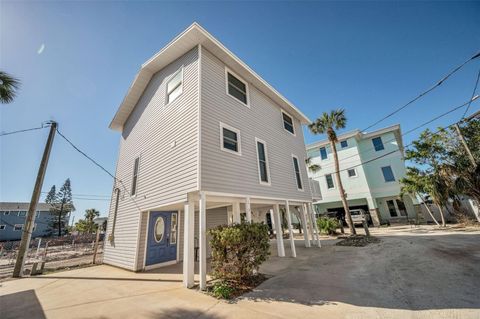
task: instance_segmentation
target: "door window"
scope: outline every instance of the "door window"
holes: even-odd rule
[[[154,238],[157,243],[161,242],[164,236],[165,230],[165,225],[163,217],[157,217],[154,229]]]
[[[177,218],[177,213],[172,213],[171,220],[171,235],[170,244],[176,244],[177,240],[177,223],[178,225]]]
[[[393,200],[387,200],[387,204],[391,217],[396,217],[398,216],[396,208]]]

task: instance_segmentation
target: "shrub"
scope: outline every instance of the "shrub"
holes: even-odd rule
[[[215,282],[212,288],[212,295],[217,298],[230,299],[235,291],[233,287],[231,287],[229,283],[224,281],[218,281],[216,282]]]
[[[246,282],[253,277],[258,270],[261,264],[266,261],[270,253],[269,232],[268,226],[262,223],[243,223],[230,226],[219,226],[213,229],[209,230],[210,239],[210,243],[212,251],[212,258],[211,262],[213,278],[226,282],[232,282],[233,285]]]
[[[324,233],[331,235],[336,234],[336,230],[339,226],[339,222],[338,220],[334,218],[325,217],[321,217],[317,219],[317,224],[321,232]]]

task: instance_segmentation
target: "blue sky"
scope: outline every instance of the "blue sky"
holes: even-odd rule
[[[141,64],[196,20],[313,120],[324,111],[339,107],[345,108],[348,116],[347,130],[364,128],[430,86],[453,68],[480,50],[480,2],[171,2],[1,2],[0,6],[0,68],[22,79],[22,89],[14,103],[0,106],[0,131],[9,131],[38,126],[43,121],[53,119],[58,121],[62,132],[110,171],[114,172],[117,158],[119,134],[108,129],[108,125]],[[43,189],[47,190],[55,183],[59,188],[67,176],[71,178],[78,219],[87,208],[97,208],[106,216],[109,204],[108,200],[91,200],[90,194],[110,196],[112,179],[73,150],[57,135],[53,149]],[[48,130],[42,130],[0,138],[0,201],[29,201]],[[400,123],[404,132],[447,110],[465,102],[471,96],[480,60],[469,64],[436,91],[375,128]],[[463,109],[435,122],[430,127],[449,124],[461,117]],[[307,143],[324,136],[313,136],[305,130]],[[416,137],[419,131],[404,137],[406,144]],[[472,106],[472,111],[480,109],[477,101]]]

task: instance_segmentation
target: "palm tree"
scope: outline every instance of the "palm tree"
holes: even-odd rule
[[[0,103],[6,104],[12,102],[16,95],[16,93],[20,86],[20,81],[7,73],[2,71],[0,71]]]
[[[321,168],[321,166],[317,164],[315,164],[311,162],[312,158],[311,157],[307,157],[305,160],[306,165],[309,171],[313,174],[314,174],[320,170]]]
[[[341,181],[338,156],[336,147],[337,139],[336,130],[345,128],[347,120],[346,118],[344,109],[331,110],[330,113],[325,112],[317,119],[308,126],[313,134],[327,134],[334,157],[335,167],[335,175],[340,195],[345,212],[346,219],[350,230],[351,234],[357,234],[351,217],[345,192]]]

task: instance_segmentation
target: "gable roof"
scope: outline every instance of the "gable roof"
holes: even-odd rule
[[[216,56],[226,64],[235,72],[258,89],[293,116],[300,120],[302,124],[309,124],[311,121],[296,107],[271,86],[235,55],[197,23],[195,22],[181,33],[162,49],[142,65],[109,126],[111,129],[121,131],[125,123],[144,91],[153,75],[185,53],[200,44]]]

